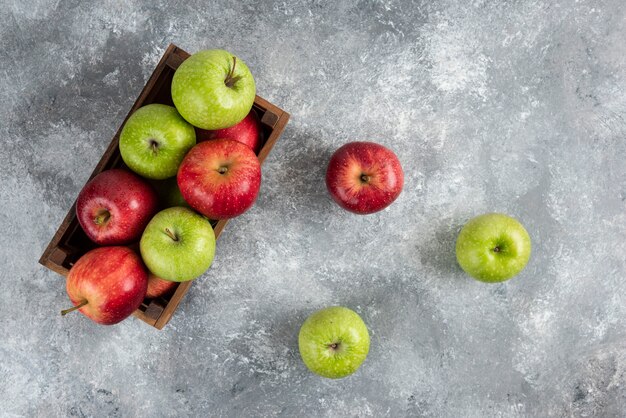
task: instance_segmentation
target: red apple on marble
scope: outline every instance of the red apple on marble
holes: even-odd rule
[[[146,294],[148,282],[148,274],[140,257],[129,248],[120,246],[97,248],[86,253],[71,268],[66,280],[66,290],[74,307],[60,312],[64,315],[77,309],[95,322],[106,325],[118,323],[132,314],[141,304]]]
[[[87,235],[91,240],[100,245],[114,245],[125,244],[139,239],[145,227],[157,210],[158,201],[156,193],[146,181],[131,172],[121,169],[112,169],[100,173],[85,185],[78,197],[76,205],[76,213],[80,224]]]
[[[370,214],[381,210],[390,205],[399,195],[403,186],[403,171],[397,156],[387,148],[374,142],[351,142],[340,147],[332,156],[326,172],[326,184],[331,197],[344,209],[359,214]]]
[[[197,142],[220,138],[231,139],[235,140],[247,145],[256,153],[260,150],[261,144],[261,128],[258,118],[254,109],[252,109],[248,115],[240,122],[234,126],[217,130],[204,130],[196,127],[196,138]]]
[[[198,144],[190,150],[179,167],[177,178],[179,188],[184,199],[194,209],[210,219],[226,219],[235,217],[246,211],[254,204],[260,188],[261,178],[261,168],[257,157],[249,147],[237,141],[229,139],[216,139]]]
[[[146,295],[146,298],[155,298],[167,295],[173,292],[179,283],[162,279],[149,272],[148,277],[148,283]]]

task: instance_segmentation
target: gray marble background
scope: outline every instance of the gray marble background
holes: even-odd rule
[[[165,416],[409,416],[413,417],[626,416],[626,46],[626,5],[623,0],[535,1],[323,1],[265,2],[2,0],[0,10],[0,196],[1,202],[0,415],[9,417],[94,416],[152,417]],[[214,266],[195,283],[168,326],[160,332],[133,318],[113,327],[101,327],[78,315],[62,318],[58,312],[69,304],[61,278],[36,262],[170,41],[191,52],[216,47],[229,49],[247,62],[256,77],[258,93],[292,113],[292,120],[265,165],[261,195],[254,209],[230,223],[219,242]],[[381,213],[363,217],[344,212],[329,199],[322,179],[331,151],[350,140],[373,140],[393,148],[405,166],[405,190],[396,203]],[[501,211],[519,218],[530,232],[535,250],[526,271],[508,283],[489,285],[473,281],[455,264],[454,241],[461,225],[470,217],[489,211]],[[309,373],[299,358],[296,335],[305,317],[317,308],[339,304],[360,312],[372,333],[371,353],[360,371],[342,381],[325,380]]]

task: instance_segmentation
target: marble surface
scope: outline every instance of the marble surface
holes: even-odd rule
[[[215,1],[154,1],[2,0],[0,10],[0,228],[2,232],[0,306],[0,417],[350,416],[505,417],[626,416],[626,42],[626,5],[622,0],[486,1]],[[78,315],[61,318],[59,310],[69,305],[62,279],[36,262],[170,41],[189,51],[218,47],[229,49],[247,62],[255,76],[259,94],[292,113],[291,122],[263,168],[263,185],[256,207],[230,223],[219,242],[214,266],[195,283],[168,326],[160,332],[133,318],[113,327],[101,327]],[[343,211],[329,199],[322,179],[331,151],[350,140],[374,140],[394,149],[405,167],[405,189],[394,205],[373,216],[356,216]],[[461,225],[472,216],[496,210],[519,218],[529,231],[535,247],[527,270],[510,282],[490,286],[469,279],[455,263],[454,241]],[[360,313],[371,331],[371,353],[361,369],[347,380],[325,380],[309,373],[298,356],[297,331],[308,314],[328,305],[346,305]]]

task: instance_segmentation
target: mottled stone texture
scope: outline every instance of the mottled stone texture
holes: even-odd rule
[[[216,1],[154,1],[2,0],[0,11],[0,197],[1,203],[0,416],[95,416],[395,416],[454,417],[529,416],[626,416],[626,28],[626,5],[623,0],[467,1]],[[247,62],[256,78],[259,94],[291,112],[292,120],[265,165],[261,195],[255,207],[229,225],[219,242],[214,266],[195,283],[168,326],[160,332],[133,318],[113,327],[101,327],[78,315],[62,318],[58,310],[69,306],[62,279],[36,262],[170,41],[189,51],[219,47],[229,49]],[[381,213],[363,217],[344,212],[329,199],[322,179],[331,151],[350,140],[375,140],[394,149],[405,167],[405,190],[396,203]],[[454,261],[454,241],[461,225],[470,217],[491,210],[519,217],[534,241],[533,255],[525,272],[506,284],[486,285],[466,277]],[[312,310],[339,303],[360,312],[371,331],[371,354],[357,374],[340,381],[320,379],[307,371],[296,350],[299,325]]]

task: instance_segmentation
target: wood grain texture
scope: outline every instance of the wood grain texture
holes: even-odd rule
[[[170,89],[173,74],[178,66],[191,55],[174,44],[170,44],[132,107],[87,181],[104,171],[116,167],[125,167],[120,155],[118,146],[120,133],[128,118],[140,107],[152,103],[172,104]],[[96,246],[86,238],[78,222],[75,211],[75,201],[40,258],[40,264],[61,275],[66,277],[73,263],[85,253]],[[288,113],[257,95],[253,106],[259,116],[266,140],[258,154],[259,162],[263,163],[280,137],[289,119]],[[194,281],[188,281],[180,284],[169,299],[147,300],[132,315],[161,330],[169,321]],[[220,220],[213,224],[216,240],[220,235],[229,220]]]

